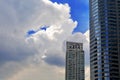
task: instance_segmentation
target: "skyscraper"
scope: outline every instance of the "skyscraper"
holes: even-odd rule
[[[67,42],[66,45],[66,80],[84,80],[84,57],[83,44],[81,43],[71,42]]]
[[[91,80],[120,80],[120,0],[92,0],[88,1],[90,2],[90,64]]]

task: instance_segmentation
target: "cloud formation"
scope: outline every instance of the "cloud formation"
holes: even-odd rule
[[[85,35],[81,33],[76,33],[72,34],[73,29],[76,27],[77,23],[70,19],[70,8],[68,4],[62,4],[52,3],[51,1],[47,0],[18,0],[20,1],[12,0],[8,1],[4,0],[1,0],[0,3],[0,54],[0,79],[3,80],[25,80],[27,79],[32,80],[36,78],[36,80],[43,80],[41,79],[48,80],[53,80],[55,79],[60,80],[64,80],[65,52],[65,41],[70,40],[74,41],[83,42],[85,45],[85,51],[87,51],[88,47],[88,42]],[[29,30],[36,30],[43,26],[50,26],[45,30],[40,30],[33,34],[28,37],[26,35]],[[89,50],[88,52],[85,52],[88,54]]]

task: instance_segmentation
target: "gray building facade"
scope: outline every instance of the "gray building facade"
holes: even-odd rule
[[[120,80],[120,0],[89,0],[90,4],[90,68],[91,80]]]
[[[82,43],[70,42],[66,42],[66,80],[85,80],[84,77],[84,57],[83,44]]]

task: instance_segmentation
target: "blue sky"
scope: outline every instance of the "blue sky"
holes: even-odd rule
[[[89,5],[88,0],[51,0],[52,2],[63,3],[61,4],[68,3],[71,8],[71,13],[70,11],[71,17],[73,20],[78,22],[78,24],[74,30],[73,32],[82,32],[82,33],[86,32],[87,29],[88,31],[88,26],[89,22],[88,24],[89,20],[89,7],[88,3]]]

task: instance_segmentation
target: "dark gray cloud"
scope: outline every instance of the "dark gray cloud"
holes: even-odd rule
[[[64,67],[65,65],[65,59],[62,55],[61,57],[59,52],[56,54],[51,54],[53,53],[46,55],[46,56],[43,60],[47,63],[51,65],[59,66],[60,67]]]
[[[29,56],[34,55],[34,52],[35,54],[37,50],[35,50],[35,48],[31,46],[27,45],[29,44],[26,44],[24,40],[23,41],[22,43],[17,37],[15,38],[16,37],[6,36],[2,35],[4,36],[0,36],[0,65],[10,61],[18,61],[18,62],[25,59]]]

